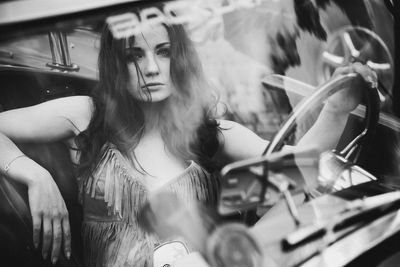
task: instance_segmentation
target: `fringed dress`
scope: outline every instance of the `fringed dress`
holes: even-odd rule
[[[152,236],[139,226],[138,219],[139,210],[145,204],[148,194],[145,184],[146,175],[134,169],[128,160],[115,147],[110,145],[106,148],[98,166],[92,176],[83,180],[81,184],[83,200],[84,219],[82,232],[84,241],[84,250],[85,263],[86,267],[99,266],[152,266],[153,256],[153,251],[157,241],[156,237]],[[196,163],[193,160],[183,173],[166,184],[162,189],[174,193],[186,203],[200,202],[209,205],[216,205],[218,192],[218,182],[216,177],[208,172]]]

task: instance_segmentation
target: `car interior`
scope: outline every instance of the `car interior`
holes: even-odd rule
[[[378,54],[376,48],[363,46],[365,58],[357,60],[365,62],[391,61],[392,74],[382,74],[381,91],[371,90],[365,93],[361,105],[352,112],[345,129],[335,150],[336,154],[346,159],[346,167],[355,165],[375,178],[357,185],[353,183],[329,194],[350,201],[400,190],[400,123],[399,72],[397,67],[399,55],[394,52],[399,39],[398,31],[391,31],[399,20],[392,15],[396,1],[387,0],[344,1],[318,1],[321,20],[326,19],[322,26],[328,31],[327,41],[319,41],[317,25],[312,25],[312,19],[306,25],[294,27],[277,19],[283,25],[281,33],[289,35],[286,40],[272,40],[266,51],[275,56],[269,57],[271,76],[256,80],[256,85],[263,99],[260,111],[244,111],[238,103],[242,96],[228,86],[240,78],[218,69],[212,54],[228,50],[235,45],[237,53],[231,59],[239,58],[237,62],[221,63],[221,69],[230,65],[255,61],[251,45],[241,43],[238,32],[256,36],[262,31],[246,32],[247,23],[252,19],[248,14],[264,14],[262,8],[276,12],[287,12],[287,7],[278,7],[277,1],[246,1],[262,3],[260,8],[243,8],[230,14],[224,14],[225,23],[222,36],[232,43],[216,52],[209,52],[207,45],[222,45],[223,41],[206,43],[200,50],[205,60],[204,64],[222,76],[214,83],[228,87],[225,92],[221,93],[223,99],[228,99],[233,95],[237,100],[228,103],[227,117],[254,127],[258,133],[272,139],[262,158],[234,166],[225,174],[243,175],[243,181],[259,176],[248,174],[275,152],[279,151],[282,146],[295,144],[298,134],[313,121],[324,100],[334,92],[341,81],[330,84],[326,82],[333,72],[332,60],[336,60],[335,54],[346,56],[348,51],[336,43],[335,34],[346,37],[346,30],[363,29],[372,30],[388,46]],[[122,13],[131,5],[151,6],[150,1],[121,1],[111,4],[58,14],[40,15],[36,18],[0,24],[0,112],[33,105],[57,98],[76,95],[87,95],[97,86],[96,59],[91,58],[89,63],[84,61],[85,49],[89,47],[89,55],[96,54],[99,27],[106,18],[116,13]],[[1,175],[0,180],[0,261],[11,262],[13,266],[52,266],[50,261],[43,261],[40,251],[34,249],[32,242],[32,224],[26,187]],[[82,211],[78,198],[78,188],[67,145],[63,142],[47,143],[17,143],[18,147],[27,155],[51,172],[69,209],[73,247],[71,261],[62,256],[55,266],[83,266],[81,233]],[[253,203],[239,207],[240,212],[227,214],[219,219],[224,223],[239,222],[260,234],[264,228],[277,227],[281,219],[293,222],[287,212],[280,217],[276,215],[278,208],[269,205],[268,212],[260,212],[265,196]],[[400,236],[400,229],[371,248],[366,248],[347,262],[345,266],[394,266],[392,256],[400,253],[397,246]],[[370,213],[353,217],[336,227],[342,231],[338,241],[343,240],[383,214],[395,213],[399,208],[399,200]],[[292,256],[297,251],[306,247],[307,240],[286,248],[279,242],[280,253],[276,252],[279,248],[266,246],[267,253],[276,253],[286,259],[278,262],[284,266],[312,266],[312,258],[319,252],[305,253],[303,259]],[[284,75],[308,84],[310,93],[304,93],[295,85],[290,86],[288,81],[278,75]],[[294,166],[287,163],[286,168],[279,165],[275,171],[285,175],[294,187],[300,178],[287,177]],[[300,64],[295,60],[290,60],[291,49],[281,49],[284,42],[286,47],[291,40],[295,42]],[[248,184],[244,183],[228,193],[226,201],[232,201],[232,195],[239,191],[251,194]],[[305,99],[325,86],[325,90],[315,97],[315,101],[304,104]],[[26,36],[40,40],[39,44],[22,43]],[[273,182],[269,181],[256,194],[264,194]],[[262,114],[267,113],[275,117],[266,123]],[[376,9],[368,19],[361,16],[362,12],[371,14],[371,7]],[[263,129],[272,125],[274,132],[265,134]],[[48,51],[46,55],[37,56],[38,48]],[[332,16],[340,13],[346,20],[336,20]],[[5,4],[0,2],[0,15],[6,11]],[[67,51],[71,56],[69,61],[62,58]],[[204,27],[218,23],[209,19],[210,24],[204,23]],[[268,27],[269,40],[275,35]],[[362,33],[355,33],[356,38],[363,38]],[[54,39],[50,33],[61,33]],[[290,124],[290,116],[298,117]],[[206,38],[212,39],[214,35],[206,34]],[[73,31],[83,28],[85,33]],[[213,34],[223,26],[217,26]],[[313,71],[305,75],[311,66]],[[281,202],[286,203],[282,193]],[[58,63],[56,53],[61,57]],[[243,88],[243,95],[249,94]],[[244,106],[251,108],[247,101]],[[301,99],[300,104],[293,99]],[[249,53],[244,57],[243,50]],[[299,108],[303,103],[304,111]],[[261,50],[253,47],[255,52]]]

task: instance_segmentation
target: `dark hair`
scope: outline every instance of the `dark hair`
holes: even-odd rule
[[[176,92],[168,98],[165,102],[160,125],[164,141],[169,151],[183,160],[196,160],[206,168],[211,169],[215,167],[212,163],[211,158],[218,148],[217,134],[219,125],[211,114],[216,101],[211,92],[210,87],[205,78],[200,61],[191,41],[181,25],[164,25],[167,30],[171,43],[171,57],[170,76]],[[125,45],[127,41],[134,43],[134,36],[128,39],[116,40],[106,25],[101,36],[98,65],[99,71],[99,85],[92,92],[94,107],[93,115],[88,128],[77,137],[77,141],[81,156],[77,175],[86,176],[93,172],[99,162],[102,152],[102,147],[109,142],[115,145],[123,154],[128,155],[139,142],[144,130],[144,115],[137,100],[133,98],[127,90],[129,75],[125,51]]]

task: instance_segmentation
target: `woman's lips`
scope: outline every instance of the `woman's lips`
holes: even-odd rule
[[[143,84],[142,88],[147,88],[156,87],[164,85],[163,83],[148,83],[144,85]]]

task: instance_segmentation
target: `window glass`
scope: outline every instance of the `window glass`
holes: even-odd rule
[[[112,265],[147,263],[154,248],[159,256],[155,261],[171,265],[192,250],[197,250],[209,265],[228,262],[225,266],[259,266],[262,253],[245,228],[272,218],[276,214],[292,214],[285,221],[299,223],[296,208],[305,199],[331,195],[375,180],[388,190],[398,190],[400,121],[396,112],[397,102],[394,17],[390,7],[394,1],[341,1],[209,0],[179,1],[124,1],[65,7],[63,2],[57,9],[51,3],[45,11],[28,13],[30,1],[0,3],[0,14],[5,14],[0,23],[0,123],[0,132],[11,139],[22,152],[50,172],[68,206],[76,250],[73,254],[90,266],[106,263]],[[6,170],[0,178],[0,195],[10,200],[0,215],[10,211],[10,219],[31,225],[27,188],[6,176]],[[101,243],[102,234],[111,234],[104,228],[87,226],[88,222],[122,222],[137,227],[140,238],[130,230],[118,230],[116,241]],[[6,240],[20,240],[32,248],[31,238],[19,231],[18,225]],[[328,218],[350,195],[342,196],[339,204],[333,201],[321,218]],[[223,237],[231,238],[223,244],[238,244],[227,252],[217,247]],[[251,253],[235,254],[233,250],[254,247]],[[15,250],[10,248],[10,259],[22,266],[24,260],[13,258]],[[159,239],[147,239],[147,233],[156,233]],[[7,22],[19,8],[20,17]],[[4,164],[7,170],[14,165],[13,159]],[[360,195],[367,196],[371,191],[362,189]],[[71,99],[87,99],[86,104]],[[240,223],[226,228],[224,223]],[[137,237],[141,246],[133,245]],[[13,203],[22,203],[17,209]],[[164,246],[167,239],[171,246]]]

